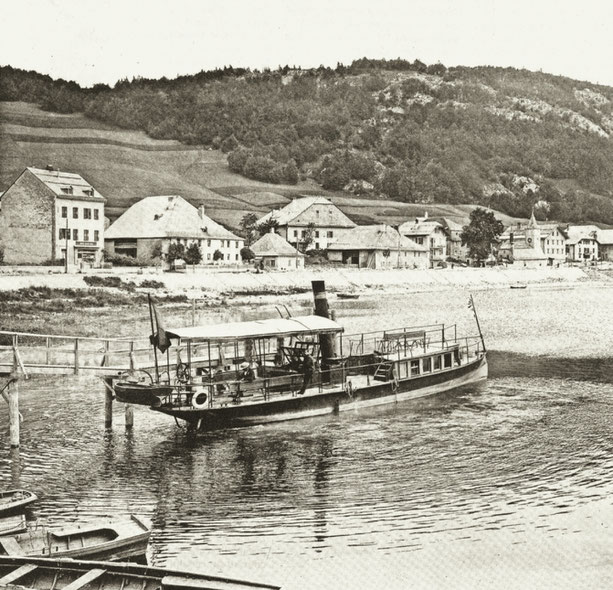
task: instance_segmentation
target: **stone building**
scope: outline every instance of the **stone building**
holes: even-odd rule
[[[219,251],[217,262],[221,264],[236,264],[241,262],[240,252],[244,245],[244,239],[237,236],[204,214],[204,208],[196,208],[180,196],[153,196],[144,198],[132,205],[107,229],[105,236],[105,248],[108,253],[148,259],[159,253],[166,254],[171,243],[180,243],[187,247],[193,243],[197,243],[202,254],[202,263],[213,263],[215,259],[215,252]]]
[[[84,263],[95,265],[101,263],[104,240],[104,197],[78,174],[57,171],[50,167],[43,169],[27,167],[4,193],[0,210],[0,240],[4,253],[4,262],[12,264],[40,264],[62,260],[68,255],[68,263],[72,265]]]
[[[257,221],[258,226],[272,219],[278,222],[277,233],[295,247],[302,250],[307,249],[325,249],[338,240],[349,230],[355,227],[355,223],[330,201],[323,197],[305,197],[295,199],[279,210],[274,210],[265,215]],[[310,244],[304,244],[310,227],[313,231]]]
[[[434,267],[440,262],[445,261],[447,256],[447,245],[448,241],[447,234],[445,227],[441,222],[435,220],[429,219],[427,211],[423,217],[417,217],[400,225],[398,231],[404,236],[411,239],[417,244],[425,246],[428,252],[429,260],[429,266]]]
[[[600,229],[597,232],[597,238],[599,245],[599,254],[601,259],[608,261],[613,261],[613,229],[604,230]]]
[[[599,228],[594,225],[569,225],[567,232],[568,236],[566,243],[566,248],[567,260],[574,262],[584,262],[599,260],[599,245],[598,236]]]

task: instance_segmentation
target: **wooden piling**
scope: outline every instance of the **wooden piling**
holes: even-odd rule
[[[104,377],[105,391],[105,429],[112,429],[113,398],[112,377]]]
[[[132,429],[134,424],[134,410],[132,405],[130,404],[125,404],[125,428],[128,430]]]
[[[8,386],[9,416],[9,424],[10,446],[15,449],[20,447],[20,424],[19,401],[19,372],[20,365],[16,346],[13,346],[13,362],[10,380]]]

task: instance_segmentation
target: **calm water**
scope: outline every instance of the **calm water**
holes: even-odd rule
[[[35,379],[21,385],[22,447],[18,453],[8,450],[6,409],[0,415],[0,481],[3,487],[19,485],[34,490],[41,498],[31,515],[60,523],[107,514],[141,513],[154,521],[150,558],[156,564],[178,565],[281,583],[287,588],[466,587],[571,587],[610,588],[613,584],[613,332],[613,288],[588,285],[571,288],[536,288],[474,292],[490,355],[491,377],[485,385],[392,407],[187,438],[170,418],[136,407],[134,431],[125,433],[122,406],[116,403],[113,432],[103,429],[103,390],[99,380],[62,378],[53,383]],[[467,292],[363,295],[358,302],[331,301],[349,332],[407,324],[458,321],[461,330],[474,324],[466,304]],[[201,316],[201,322],[275,315],[274,303],[264,298],[260,304]],[[307,297],[287,302],[297,311],[311,307]]]

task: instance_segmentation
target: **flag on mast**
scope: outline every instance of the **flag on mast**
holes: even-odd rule
[[[158,312],[155,306],[152,301],[150,303],[153,313],[155,320],[155,332],[151,335],[150,340],[151,344],[158,348],[163,354],[171,345],[170,340],[164,328],[162,323]]]

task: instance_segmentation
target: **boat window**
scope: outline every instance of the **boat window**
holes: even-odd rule
[[[420,373],[420,363],[418,359],[411,361],[411,375],[419,375]]]
[[[444,368],[450,368],[452,365],[452,354],[450,353],[446,353],[444,356]]]
[[[429,357],[423,359],[422,364],[422,369],[423,373],[427,373],[431,372],[432,361],[433,360]]]
[[[458,348],[454,350],[454,364],[456,365],[460,365],[460,352],[459,348]]]
[[[441,368],[441,356],[436,356],[434,357],[433,358],[433,370],[436,371],[440,370]]]
[[[404,363],[400,363],[398,364],[399,368],[400,378],[407,378],[408,376],[408,365],[405,361]]]

